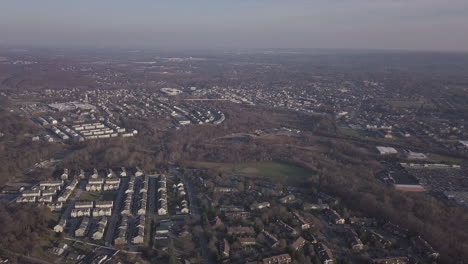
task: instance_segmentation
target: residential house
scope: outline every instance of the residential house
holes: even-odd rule
[[[80,225],[78,229],[76,230],[75,231],[75,236],[77,237],[81,237],[85,236],[88,230],[90,221],[89,222],[89,218],[85,217],[82,220]]]
[[[69,177],[69,171],[66,167],[60,177],[62,181],[63,180],[67,180]]]
[[[268,208],[270,207],[270,203],[268,202],[263,202],[259,203],[255,203],[250,206],[250,208],[252,211],[256,210],[260,210],[264,208]]]
[[[41,196],[41,191],[39,190],[25,190],[27,191],[23,191],[21,195],[23,197],[37,197]]]
[[[35,203],[37,201],[37,197],[35,196],[28,196],[24,197],[18,197],[16,200],[17,203]]]
[[[280,203],[285,204],[291,202],[295,200],[295,196],[293,194],[289,194],[289,195],[283,197],[279,199],[279,201]]]
[[[95,168],[94,167],[93,172],[90,177],[92,179],[97,179],[99,176],[98,170]]]
[[[323,264],[335,264],[335,260],[333,255],[331,251],[325,244],[321,243],[319,243],[316,248],[317,253],[322,263]]]
[[[91,213],[92,209],[90,208],[73,208],[71,212],[71,217],[73,218],[85,216],[91,216]]]
[[[94,203],[92,202],[94,201],[78,201],[76,202],[75,203],[74,208],[92,208]]]
[[[262,264],[288,264],[292,262],[292,259],[290,255],[288,254],[282,254],[280,255],[273,256],[271,257],[265,258],[262,260]]]
[[[107,225],[107,217],[103,217],[98,223],[98,226],[95,232],[93,233],[92,238],[95,240],[99,240],[103,239],[105,229]]]
[[[293,236],[296,236],[298,233],[294,228],[284,222],[280,220],[277,220],[277,223],[283,231],[288,233]]]
[[[219,242],[219,251],[221,254],[223,258],[228,258],[230,254],[230,246],[227,240],[225,239],[223,239],[223,240]]]
[[[304,217],[299,214],[299,212],[295,211],[294,210],[293,214],[297,220],[298,220],[301,225],[301,229],[304,230],[306,230],[310,228],[311,226],[310,222],[306,220],[305,219]]]
[[[250,217],[250,212],[240,211],[242,212],[235,211],[231,211],[233,212],[224,212],[224,214],[226,218],[239,219],[246,219]]]
[[[118,229],[117,235],[115,239],[114,240],[114,244],[117,245],[123,245],[127,243],[126,235],[127,229],[125,228],[127,227]]]
[[[112,208],[94,208],[92,212],[92,216],[94,217],[111,216],[112,214]]]
[[[391,246],[393,244],[390,240],[386,238],[382,235],[370,229],[361,229],[363,233],[364,233],[373,241],[378,243],[383,246],[382,247],[386,248]]]
[[[138,177],[143,176],[144,173],[143,172],[139,167],[136,167],[136,169],[135,176]]]
[[[262,233],[265,237],[266,240],[270,247],[274,247],[278,245],[279,240],[273,235],[267,231],[265,230],[263,230]]]
[[[356,232],[352,229],[347,229],[346,236],[347,236],[347,240],[352,250],[356,252],[362,251],[364,249],[364,245],[358,236]]]
[[[256,241],[254,237],[240,237],[237,239],[241,246],[248,246],[255,245],[256,243]]]
[[[72,193],[73,191],[70,189],[66,189],[58,198],[57,200],[60,202],[66,202]]]
[[[53,229],[54,229],[55,232],[60,233],[64,232],[65,227],[67,222],[66,218],[62,217],[57,224],[58,225],[55,225]]]
[[[215,193],[230,193],[239,191],[236,189],[238,188],[230,187],[215,187],[214,190]]]
[[[306,244],[306,240],[301,236],[295,240],[291,245],[290,247],[293,251],[297,251],[301,249],[302,249],[302,247]]]
[[[230,235],[255,235],[255,231],[252,227],[248,227],[239,226],[235,227],[227,227],[227,234]]]
[[[49,202],[51,203],[47,203],[46,206],[47,206],[53,211],[61,211],[63,207],[63,202]]]
[[[39,187],[40,185],[41,189],[43,189],[47,187],[53,187],[58,188],[62,186],[63,185],[63,181],[61,180],[51,180],[49,181],[43,181],[39,183]]]
[[[330,208],[328,204],[313,204],[307,203],[303,205],[303,209],[306,211],[313,210],[325,210]]]
[[[98,208],[113,208],[114,202],[112,201],[96,201],[95,203],[95,207]]]
[[[137,226],[137,233],[135,237],[133,237],[132,242],[132,243],[136,244],[140,244],[144,243],[144,239],[145,231],[144,227],[139,226],[138,228]]]
[[[327,216],[330,221],[335,224],[343,224],[345,223],[345,219],[340,216],[335,210],[331,209],[326,209],[328,210],[325,210]]]
[[[42,196],[37,199],[38,202],[45,203],[52,203],[53,199],[53,196],[51,195],[47,195],[49,196]]]
[[[120,177],[127,177],[128,175],[127,176],[127,172],[125,168],[126,167],[123,167],[121,168]]]
[[[420,237],[421,236],[416,236],[411,239],[411,241],[416,250],[430,259],[436,259],[439,257],[439,253],[435,251],[431,245],[425,240]]]

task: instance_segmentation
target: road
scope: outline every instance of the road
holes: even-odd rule
[[[101,248],[114,251],[117,250],[116,248],[112,247],[103,246],[98,244],[88,242],[84,242],[84,241],[72,238],[66,237],[63,239],[67,240],[88,245],[98,248]]]
[[[118,193],[116,198],[114,201],[114,206],[112,214],[109,220],[107,230],[105,236],[105,244],[108,246],[112,244],[117,223],[119,219],[121,206],[123,201],[123,196],[127,187],[128,179],[127,177],[122,177]]]
[[[184,175],[180,174],[178,176],[183,182],[187,190],[187,194],[189,199],[190,209],[192,215],[199,217],[198,202],[194,195],[193,187],[191,181],[187,179]],[[207,243],[207,239],[204,233],[202,233],[202,234],[199,238],[201,251],[203,259],[205,260],[205,264],[216,264],[213,260],[213,258],[208,249]]]
[[[78,200],[85,187],[87,181],[81,180],[80,181],[76,188],[75,187],[75,192],[73,197],[69,198],[69,202],[62,215],[61,218],[66,218],[67,220],[70,216],[71,212],[74,207],[76,200]],[[69,231],[69,235],[72,235],[73,233],[73,229],[70,229]]]
[[[157,202],[156,204],[157,198],[157,187],[156,183],[158,178],[158,175],[148,175],[149,182],[148,189],[148,207],[149,215],[153,215],[156,214],[157,210]]]
[[[67,240],[72,241],[75,243],[80,243],[88,245],[94,247],[93,251],[87,254],[86,257],[78,262],[77,263],[87,264],[88,263],[94,263],[93,260],[95,257],[100,256],[107,255],[107,259],[102,263],[106,263],[109,261],[120,251],[112,247],[108,247],[92,243],[86,242],[79,240],[71,238],[64,238]]]

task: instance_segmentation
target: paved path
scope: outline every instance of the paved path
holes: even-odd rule
[[[156,214],[157,210],[157,202],[156,204],[157,198],[157,184],[158,176],[156,175],[148,175],[149,184],[148,187],[148,213],[149,215],[153,215]]]
[[[61,218],[69,219],[71,214],[71,212],[74,207],[76,200],[78,200],[84,189],[87,181],[81,179],[75,190],[74,196],[70,197],[67,206],[62,214]],[[73,235],[73,228],[71,228],[68,233],[69,235]]]
[[[99,248],[102,248],[114,251],[118,249],[113,248],[115,247],[110,247],[97,244],[88,242],[85,242],[77,239],[66,237],[63,239],[67,240],[88,245]]]
[[[119,219],[121,206],[123,202],[123,196],[127,187],[128,179],[128,177],[121,177],[121,182],[117,196],[114,201],[114,206],[112,214],[109,220],[107,230],[105,236],[105,244],[108,246],[112,244],[117,223]]]
[[[195,216],[199,216],[199,210],[197,200],[194,193],[191,181],[187,179],[183,174],[179,175],[180,178],[183,182],[186,187],[189,200],[191,214]],[[211,255],[208,249],[207,243],[207,239],[204,233],[201,233],[203,234],[199,237],[201,252],[206,264],[215,264]]]

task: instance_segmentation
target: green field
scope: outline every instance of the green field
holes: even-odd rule
[[[53,212],[52,211],[50,220],[53,221],[54,224],[58,222],[61,216],[61,213],[59,212]]]
[[[81,194],[79,199],[85,201],[93,201],[106,200],[104,201],[114,200],[117,194],[117,191],[107,191],[103,192],[91,191],[86,191]]]
[[[81,194],[79,198],[79,199],[85,201],[95,201],[99,200],[100,196],[100,192],[97,192],[87,191],[82,193]]]
[[[238,164],[228,163],[201,163],[202,167],[207,167],[219,170],[220,172],[249,177],[267,178],[271,180],[296,185],[305,182],[309,176],[313,175],[315,173],[310,170],[296,166],[277,162],[251,162],[247,163],[242,163]]]
[[[461,165],[464,161],[462,158],[458,158],[444,155],[436,154],[430,154],[429,157],[433,159],[441,162],[445,162],[448,163]]]
[[[346,136],[355,137],[359,137],[361,136],[359,132],[360,131],[358,131],[354,129],[346,128],[342,128],[338,131],[340,131],[340,133]]]

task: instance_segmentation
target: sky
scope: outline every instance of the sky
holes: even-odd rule
[[[301,48],[376,49],[436,51],[468,51],[468,0],[182,0],[80,0],[76,1],[58,0],[0,0],[0,45],[100,48],[204,48]]]

